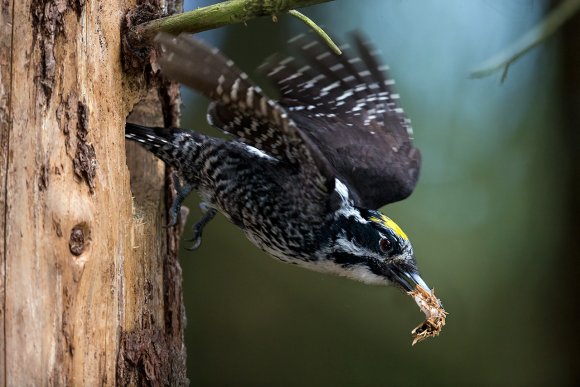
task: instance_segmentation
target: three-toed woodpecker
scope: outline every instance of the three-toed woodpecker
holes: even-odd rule
[[[209,123],[234,137],[228,141],[177,128],[153,128],[127,123],[126,138],[139,142],[166,163],[174,167],[177,197],[170,211],[170,222],[174,225],[182,200],[193,190],[198,191],[208,210],[196,227],[195,246],[199,245],[202,227],[219,211],[244,231],[248,238],[260,248],[282,261],[322,272],[329,272],[372,284],[393,284],[407,292],[419,286],[430,291],[418,272],[411,244],[405,233],[390,219],[377,210],[383,205],[406,198],[415,187],[420,167],[420,153],[412,144],[410,123],[397,103],[399,97],[378,58],[378,52],[358,36],[354,36],[354,47],[342,45],[343,55],[337,55],[317,41],[301,35],[288,42],[300,54],[296,57],[272,58],[260,68],[273,82],[280,94],[279,100],[271,99],[226,57],[190,36],[183,34],[176,37],[162,33],[155,38],[160,50],[159,64],[162,74],[199,92],[213,101],[208,112]]]

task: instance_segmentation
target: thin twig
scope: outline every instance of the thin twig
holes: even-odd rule
[[[332,40],[327,33],[312,20],[305,15],[295,10],[289,10],[287,13],[297,18],[302,21],[315,31],[325,42],[337,55],[341,55],[342,53],[340,49]]]
[[[538,24],[521,37],[508,48],[494,57],[488,60],[470,73],[470,77],[475,78],[479,78],[488,76],[498,71],[502,70],[502,83],[507,76],[507,72],[510,66],[529,51],[541,43],[555,32],[563,24],[580,10],[580,0],[565,0]]]
[[[183,32],[195,33],[216,28],[230,24],[243,23],[258,17],[271,16],[283,13],[295,8],[299,8],[326,2],[333,0],[229,0],[191,11],[154,20],[141,24],[133,28],[131,32],[138,39],[152,39],[158,32],[163,31],[176,35]]]

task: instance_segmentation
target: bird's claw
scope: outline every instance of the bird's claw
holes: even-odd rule
[[[175,199],[170,209],[168,214],[169,216],[169,223],[162,227],[166,228],[170,228],[176,226],[178,222],[178,215],[179,211],[178,210],[181,206],[181,200],[177,200],[177,198]]]
[[[192,190],[193,186],[190,184],[182,184],[179,176],[175,173],[172,174],[174,186],[176,192],[176,196],[168,212],[169,220],[168,224],[163,227],[166,228],[170,228],[176,226],[178,222],[182,202]]]
[[[202,239],[201,240],[201,236],[198,237],[194,239],[188,240],[190,241],[194,241],[193,245],[190,247],[186,247],[185,249],[189,251],[193,251],[198,249],[200,247]]]
[[[201,244],[203,228],[214,218],[217,213],[217,210],[208,206],[207,204],[203,203],[204,205],[202,208],[203,210],[205,206],[205,213],[199,221],[194,224],[193,229],[193,234],[192,238],[186,240],[190,242],[194,241],[193,245],[186,250],[192,251],[197,249]]]

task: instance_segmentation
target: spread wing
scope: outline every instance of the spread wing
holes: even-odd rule
[[[281,95],[279,104],[287,109],[292,120],[317,146],[331,164],[337,175],[348,187],[358,206],[375,209],[389,203],[404,199],[411,194],[417,182],[420,166],[420,152],[412,145],[412,130],[409,121],[398,104],[399,95],[392,90],[393,80],[386,75],[387,66],[382,66],[377,57],[378,53],[358,35],[354,36],[355,47],[343,46],[343,55],[336,55],[325,45],[304,35],[300,35],[288,42],[300,55],[301,59],[290,57],[283,59],[273,57],[263,65],[262,69],[277,86]]]
[[[327,201],[330,194],[334,192],[335,176],[327,160],[310,138],[300,131],[284,107],[266,96],[259,87],[252,83],[245,74],[236,67],[233,62],[221,54],[217,49],[207,46],[187,33],[176,37],[165,33],[159,33],[156,38],[161,54],[158,62],[162,73],[171,79],[179,82],[201,93],[213,101],[208,113],[208,118],[211,124],[233,135],[238,139],[294,167],[303,175],[305,183],[305,196],[311,200]]]

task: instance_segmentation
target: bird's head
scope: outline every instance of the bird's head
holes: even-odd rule
[[[333,263],[334,271],[338,274],[367,283],[378,284],[392,284],[407,292],[414,290],[418,285],[426,290],[431,291],[427,285],[419,275],[411,244],[407,236],[397,224],[389,218],[377,211],[351,207],[346,211],[340,211],[335,219],[327,257]]]

